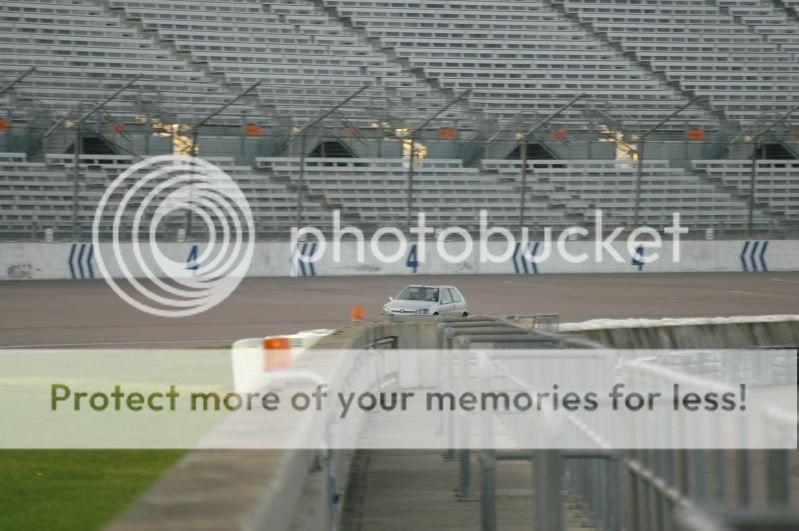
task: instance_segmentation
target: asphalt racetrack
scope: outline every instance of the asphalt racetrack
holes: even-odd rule
[[[102,281],[0,281],[0,347],[125,346],[221,346],[240,338],[292,333],[306,329],[339,327],[348,323],[352,305],[365,306],[367,320],[379,318],[379,307],[408,283],[455,284],[464,292],[472,313],[511,314],[558,313],[564,323],[595,318],[720,316],[799,313],[799,273],[592,274],[407,276],[385,276],[246,279],[228,299],[210,311],[188,318],[174,319],[152,316],[128,306]]]

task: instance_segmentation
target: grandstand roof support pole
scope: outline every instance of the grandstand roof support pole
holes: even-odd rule
[[[261,83],[261,81],[256,81],[249,86],[232,99],[228,101],[212,112],[202,118],[190,128],[192,135],[191,156],[192,160],[191,165],[194,166],[194,160],[199,154],[198,140],[199,134],[199,128],[205,124],[210,120],[231,106],[257,88]],[[190,238],[192,226],[192,211],[189,207],[186,212],[185,229],[185,237],[187,240]],[[193,187],[190,187],[190,192],[193,192]],[[193,198],[190,197],[189,201],[191,202]]]
[[[450,101],[427,118],[415,127],[406,133],[404,138],[410,140],[410,146],[409,163],[407,179],[406,216],[405,228],[410,231],[411,224],[413,197],[413,191],[415,156],[415,147],[416,133],[425,127],[455,104],[469,95],[472,89],[468,89]]]
[[[97,112],[138,81],[142,76],[139,74],[112,94],[98,104],[74,122],[75,136],[73,164],[73,193],[72,216],[72,240],[77,242],[80,237],[81,230],[79,218],[79,193],[80,171],[80,157],[82,149],[81,143],[82,139],[81,130],[82,123],[86,121]]]
[[[520,240],[523,239],[523,233],[525,222],[526,199],[528,168],[528,146],[530,136],[575,104],[578,101],[586,96],[584,92],[575,96],[559,109],[525,132],[517,136],[520,142],[520,154],[522,163],[521,170],[521,188],[520,197],[519,224],[518,230]]]
[[[526,136],[520,144],[521,163],[522,161],[521,174],[521,188],[519,214],[519,236],[520,242],[523,238],[523,231],[525,223],[526,193],[527,185],[528,163],[528,144]]]
[[[31,67],[21,74],[7,85],[0,90],[0,95],[4,94],[25,78],[36,70],[36,67]]]
[[[642,182],[644,160],[643,155],[644,146],[646,137],[658,129],[674,117],[695,103],[707,98],[703,96],[697,96],[688,101],[688,102],[675,110],[649,129],[637,136],[638,145],[636,149],[637,159],[637,166],[635,190],[635,196],[633,222],[633,227],[637,227],[639,223],[640,206]]]
[[[786,119],[799,108],[799,103],[777,118],[751,138],[752,146],[751,167],[750,176],[748,206],[747,223],[747,232],[750,239],[753,235],[753,222],[756,192],[757,166],[759,158],[759,152],[760,148],[759,139],[770,130],[778,123]]]
[[[369,88],[370,84],[365,84],[352,93],[346,98],[334,106],[329,109],[320,116],[304,126],[299,131],[294,134],[292,138],[300,137],[300,163],[297,193],[297,218],[296,227],[298,230],[302,227],[303,221],[303,196],[305,189],[305,169],[306,143],[307,131],[335,112],[340,108]]]
[[[304,128],[300,134],[300,161],[298,185],[297,196],[297,219],[296,226],[298,230],[303,227],[303,213],[304,206],[303,202],[305,190],[305,160],[306,152],[307,130]]]

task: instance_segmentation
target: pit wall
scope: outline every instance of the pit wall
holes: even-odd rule
[[[799,315],[772,315],[767,316],[716,317],[710,318],[644,319],[625,319],[619,320],[599,319],[578,323],[565,323],[560,325],[560,333],[591,340],[613,348],[626,349],[716,348],[777,347],[796,347],[799,343]]]
[[[115,531],[136,531],[153,528],[186,529],[201,528],[228,529],[267,529],[277,531],[330,529],[339,519],[347,497],[346,483],[353,456],[351,451],[318,452],[303,450],[227,451],[196,451],[188,452],[177,467],[167,473],[107,529]],[[799,316],[769,316],[701,319],[647,320],[599,320],[561,325],[561,332],[606,340],[606,345],[620,348],[723,347],[799,344]],[[326,349],[363,348],[379,340],[395,339],[397,348],[434,348],[437,344],[437,327],[430,321],[399,323],[358,323],[325,336],[309,350],[312,355],[298,361],[297,368],[313,368],[315,363],[325,362]],[[419,366],[420,379],[425,371]]]
[[[353,451],[270,450],[231,451],[195,450],[188,453],[175,468],[165,474],[157,483],[141,496],[118,518],[106,528],[110,531],[138,531],[149,529],[237,529],[283,531],[315,531],[334,528],[333,522],[339,522],[346,497],[347,478],[353,455]],[[364,348],[379,340],[394,340],[397,348],[410,349],[434,348],[437,342],[437,329],[432,321],[399,323],[356,323],[325,336],[295,361],[295,368],[317,370],[320,366],[325,367],[335,355],[335,349]]]
[[[481,244],[477,240],[468,254],[462,241],[448,241],[439,246],[428,241],[423,247],[409,242],[403,249],[388,236],[372,248],[368,239],[365,243],[363,261],[358,260],[358,245],[351,241],[341,242],[339,257],[335,257],[333,241],[328,241],[324,255],[314,243],[293,245],[287,242],[256,243],[247,277],[287,276],[458,274],[627,273],[666,272],[755,272],[799,270],[799,240],[772,240],[682,241],[679,247],[679,261],[672,241],[664,240],[660,249],[631,246],[621,239],[609,245],[623,260],[617,261],[609,250],[592,241],[565,241],[562,248],[573,257],[580,257],[581,261],[576,263],[559,250],[557,241],[510,245],[503,241],[491,241],[484,246],[487,252],[499,259],[495,262],[481,260]],[[19,279],[89,279],[102,277],[101,255],[110,276],[117,278],[124,276],[120,266],[112,264],[113,249],[111,244],[71,243],[0,243],[0,280]],[[203,271],[202,255],[208,248],[208,243],[165,243],[158,246],[162,254],[174,263],[166,275],[150,256],[147,248],[143,246],[144,265],[160,277],[201,275]],[[146,276],[129,243],[119,244],[119,255],[132,276],[142,278]],[[312,264],[307,262],[315,253],[319,256]],[[660,258],[648,263],[656,252]],[[445,261],[445,254],[453,258]]]

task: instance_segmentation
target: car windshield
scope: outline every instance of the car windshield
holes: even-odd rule
[[[439,288],[416,286],[408,286],[401,291],[397,298],[399,300],[421,301],[432,302],[438,302],[439,296]]]

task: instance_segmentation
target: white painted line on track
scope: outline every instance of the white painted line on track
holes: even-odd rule
[[[791,296],[780,293],[773,293],[758,291],[732,290],[731,289],[730,293],[768,298],[774,298],[788,300],[799,300],[796,296]]]
[[[226,345],[232,342],[230,339],[188,339],[184,340],[162,340],[140,341],[104,342],[96,342],[45,344],[9,345],[0,345],[0,350],[5,349],[30,348],[59,348],[74,347],[107,346],[137,345],[156,344],[186,344],[190,343],[208,345]]]

